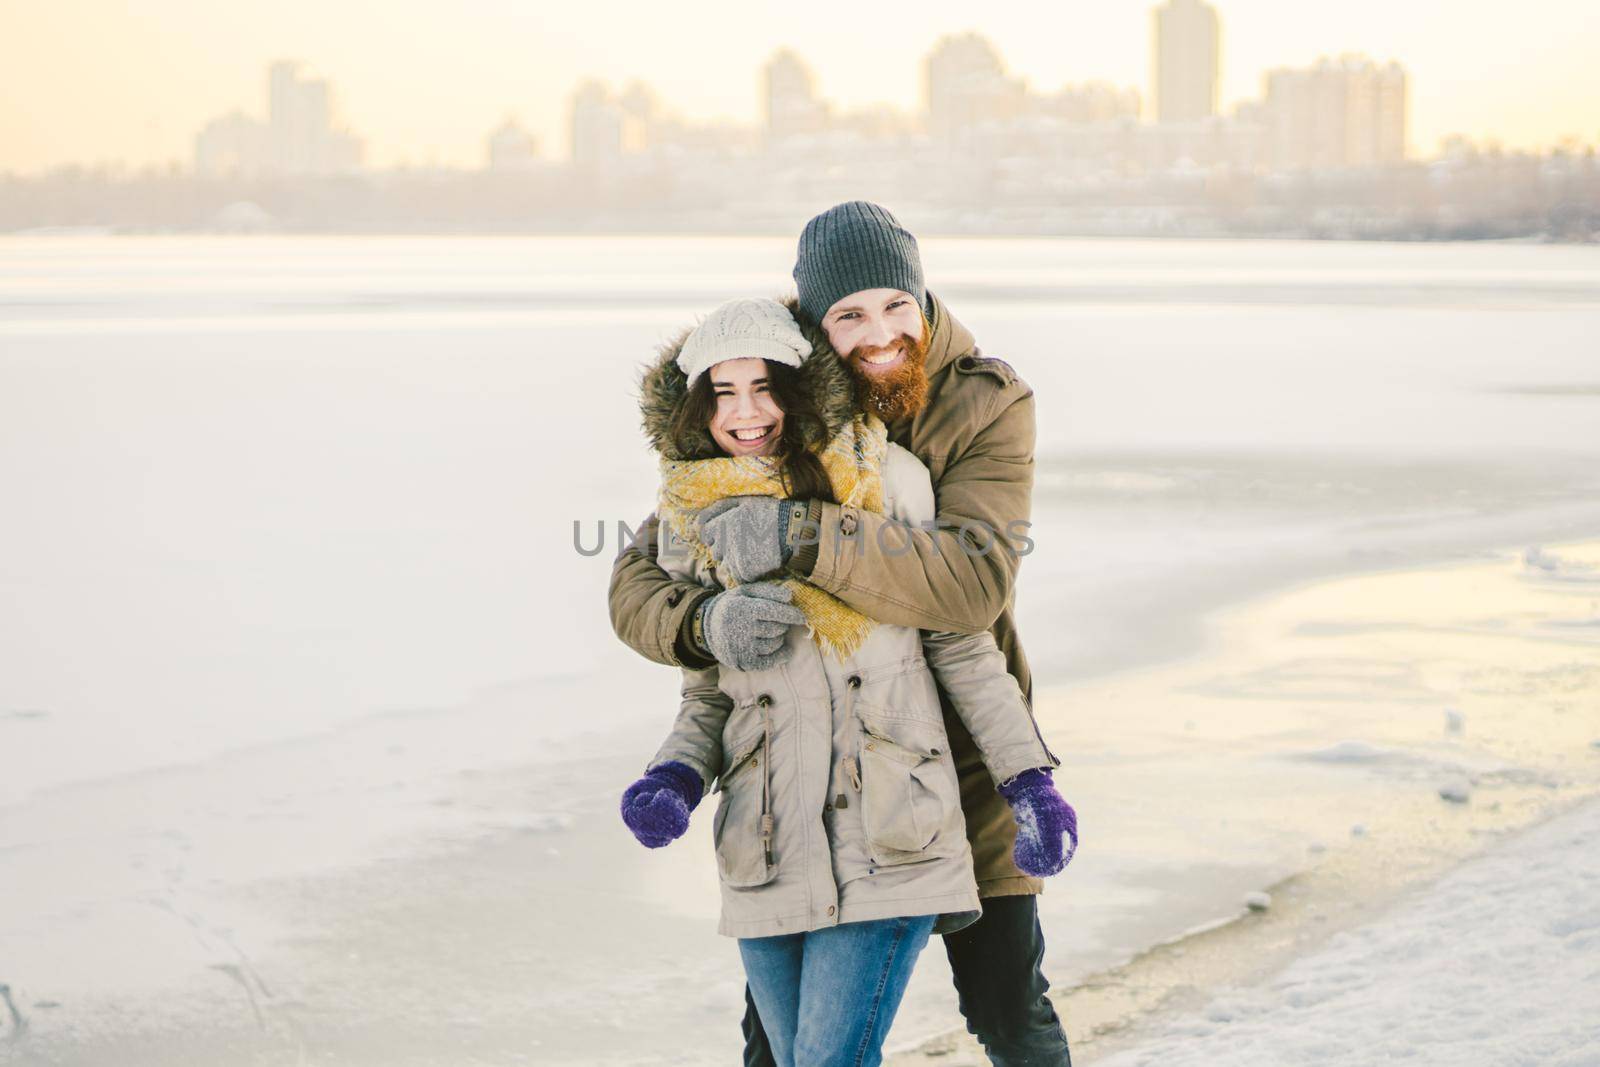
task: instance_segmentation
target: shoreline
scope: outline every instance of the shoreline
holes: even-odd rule
[[[1600,988],[1592,952],[1600,926],[1594,903],[1600,888],[1600,855],[1590,846],[1600,828],[1600,799],[1591,797],[1477,854],[1363,922],[1308,951],[1263,982],[1225,988],[1199,1011],[1165,1012],[1138,1042],[1102,1060],[1108,1067],[1178,1067],[1227,1061],[1241,1067],[1269,1067],[1332,1062],[1360,1064],[1560,1063],[1592,1062],[1600,1032],[1589,1006]]]
[[[1507,630],[1485,619],[1447,624],[1392,620],[1345,625],[1344,635],[1405,634],[1431,668],[1449,661],[1451,643],[1474,648],[1485,691],[1438,702],[1445,719],[1407,739],[1392,734],[1376,745],[1363,734],[1289,755],[1318,770],[1374,779],[1364,803],[1347,811],[1345,835],[1336,817],[1295,836],[1310,843],[1280,878],[1240,882],[1235,905],[1154,939],[1150,946],[1105,966],[1047,966],[1056,1006],[1066,1025],[1075,1058],[1088,1062],[1139,1046],[1167,1020],[1194,1012],[1224,988],[1253,987],[1340,934],[1417,895],[1464,864],[1600,796],[1600,574],[1600,542],[1589,541],[1494,564],[1445,563],[1322,582],[1243,604],[1224,613],[1208,651],[1169,665],[1141,683],[1134,670],[1120,680],[1129,687],[1171,691],[1173,680],[1212,674],[1220,644],[1240,634],[1239,622],[1264,611],[1292,617],[1301,601],[1330,603],[1329,590],[1350,586],[1349,603],[1371,602],[1382,584],[1447,585],[1452,578],[1541,585],[1548,604],[1577,607],[1577,619],[1525,617]],[[956,1067],[986,1062],[965,1030],[955,1028],[905,1045],[885,1062],[893,1067],[939,1064]],[[1516,663],[1527,651],[1506,655],[1519,641],[1555,646],[1569,677],[1553,688],[1515,684],[1517,671],[1535,679],[1550,668]],[[1531,741],[1518,704],[1537,704],[1547,720]],[[1071,688],[1081,700],[1113,691],[1120,683],[1115,679]],[[1245,887],[1271,899],[1259,912],[1245,903]],[[1052,926],[1049,884],[1040,904],[1048,940]],[[1338,639],[1340,627],[1324,623],[1309,640]],[[1065,930],[1069,909],[1057,909],[1055,928]],[[1249,729],[1231,734],[1235,742],[1248,738]],[[1470,704],[1467,716],[1448,703]],[[1381,683],[1373,700],[1386,702]],[[1404,659],[1404,637],[1394,653]],[[1087,834],[1079,856],[1094,842]],[[1499,656],[1484,650],[1499,643]]]
[[[1167,1025],[1201,1011],[1224,993],[1258,989],[1290,965],[1317,953],[1341,935],[1382,919],[1395,909],[1420,898],[1459,869],[1535,835],[1541,829],[1593,804],[1600,795],[1600,788],[1570,797],[1529,824],[1494,832],[1478,850],[1460,856],[1438,857],[1436,863],[1397,880],[1362,900],[1362,911],[1347,911],[1334,922],[1319,922],[1315,904],[1339,887],[1337,880],[1310,871],[1266,888],[1274,903],[1261,914],[1247,909],[1151,947],[1121,965],[1094,974],[1067,989],[1052,984],[1052,1001],[1067,1026],[1074,1062],[1093,1063],[1124,1053],[1136,1054]],[[981,1067],[988,1062],[976,1041],[963,1030],[953,1030],[915,1042],[885,1057],[885,1067]]]
[[[348,229],[331,226],[285,227],[254,229],[220,228],[207,225],[171,227],[124,224],[47,224],[0,230],[0,238],[21,241],[64,241],[88,239],[221,239],[256,242],[326,238],[399,239],[641,239],[792,240],[800,219],[742,228],[641,227],[630,229],[598,224],[588,227],[556,226],[525,228],[484,226]],[[1164,243],[1295,243],[1408,246],[1426,245],[1587,247],[1600,243],[1595,236],[1561,235],[1545,229],[1515,233],[1427,232],[1399,230],[1383,233],[1336,232],[1320,226],[1255,229],[1203,225],[1180,231],[1147,227],[1047,226],[1013,222],[1010,227],[991,223],[981,228],[942,228],[937,224],[918,228],[924,240],[984,239]],[[23,180],[36,176],[10,175]]]

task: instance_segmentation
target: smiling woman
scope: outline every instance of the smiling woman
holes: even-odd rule
[[[712,369],[709,378],[715,401],[715,412],[708,425],[715,442],[730,455],[769,455],[777,447],[782,433],[784,412],[773,398],[766,361],[755,357],[725,360]]]
[[[822,440],[826,432],[823,419],[809,391],[801,387],[799,368],[812,347],[788,320],[788,312],[772,301],[734,300],[717,309],[683,341],[683,357],[691,383],[682,403],[668,416],[672,434],[683,441],[708,436],[716,451],[729,456],[777,456],[790,495],[799,499],[828,494],[827,475],[808,444]],[[777,308],[783,316],[774,319],[771,308]]]

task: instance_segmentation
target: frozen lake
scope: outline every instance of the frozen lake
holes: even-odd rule
[[[234,746],[313,733],[374,712],[452,707],[483,688],[543,675],[600,677],[624,664],[603,612],[616,521],[633,522],[651,508],[654,478],[631,398],[634,370],[663,336],[732,294],[783,291],[793,257],[790,239],[63,238],[0,240],[0,589],[0,799],[54,783],[202,758]],[[1010,360],[1038,391],[1038,546],[1018,591],[1025,635],[1043,681],[1181,644],[1184,620],[1106,610],[1133,597],[1150,607],[1197,595],[1210,601],[1302,569],[1457,539],[1515,513],[1593,503],[1600,441],[1600,249],[1566,247],[928,239],[927,277],[990,354]],[[590,547],[604,521],[608,549],[594,558],[574,551],[574,521]]]
[[[604,600],[616,527],[650,511],[655,479],[632,400],[636,368],[668,334],[729,296],[786,291],[793,239],[609,238],[127,238],[0,238],[0,852],[70,839],[79,820],[136,835],[174,827],[192,843],[180,883],[236,888],[419,856],[504,831],[566,833],[603,822],[677,706],[675,675],[637,659],[612,637]],[[925,239],[926,277],[989,354],[1009,360],[1037,391],[1039,418],[1035,542],[1019,583],[1020,627],[1042,690],[1192,650],[1207,611],[1310,578],[1600,534],[1600,249],[1551,246]],[[6,923],[40,926],[58,877],[90,910],[144,885],[57,851]],[[564,972],[534,999],[557,1020],[599,971]],[[686,891],[708,884],[704,856],[687,848],[653,873]],[[726,1016],[739,987],[734,969],[724,985],[695,992],[693,1011]],[[558,882],[576,906],[627,895],[577,875]],[[634,980],[636,992],[660,991],[670,960]],[[589,547],[603,523],[606,550],[590,557],[574,549],[574,523]],[[147,807],[105,812],[125,790],[132,781]],[[320,826],[274,825],[270,811],[298,813]],[[712,902],[686,912],[710,938]]]

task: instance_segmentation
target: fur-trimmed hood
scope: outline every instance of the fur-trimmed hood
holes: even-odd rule
[[[671,422],[690,392],[688,380],[677,364],[677,357],[694,326],[684,328],[658,348],[658,358],[644,369],[640,383],[641,422],[650,446],[664,458],[672,460],[708,459],[722,454],[705,427],[696,428],[678,439],[672,434]],[[835,353],[822,329],[802,312],[795,296],[779,300],[791,312],[813,349],[798,371],[800,387],[808,392],[825,425],[826,438],[808,443],[819,449],[853,419],[856,409],[855,379]]]

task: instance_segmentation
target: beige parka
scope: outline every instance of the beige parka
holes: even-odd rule
[[[933,632],[879,622],[855,653],[842,661],[823,651],[802,626],[789,629],[787,658],[775,668],[748,672],[720,666],[682,670],[682,701],[671,734],[646,766],[674,760],[694,768],[719,798],[712,826],[723,902],[719,932],[739,938],[806,932],[842,923],[911,915],[938,914],[937,932],[950,932],[976,920],[980,908],[956,768],[939,698],[940,688],[970,734],[995,785],[1026,770],[1060,765],[1043,742],[1020,688],[991,634]],[[912,528],[935,518],[935,497],[927,468],[906,449],[891,444],[883,472],[886,517]],[[681,545],[664,544],[656,562],[674,578],[717,589],[716,575]],[[646,397],[646,428],[659,443],[671,412]],[[819,405],[832,428],[846,411],[825,396]],[[802,377],[808,388],[827,389],[813,373]],[[675,359],[676,345],[664,349],[662,360]]]
[[[824,531],[851,527],[858,536],[799,549],[789,567],[870,618],[928,630],[992,634],[1023,694],[1032,701],[1032,678],[1013,614],[1015,581],[1023,552],[1008,550],[1004,537],[996,551],[967,555],[969,522],[1001,532],[1029,521],[1034,469],[1035,407],[1032,389],[1004,361],[984,356],[974,338],[937,295],[929,291],[931,333],[925,368],[930,387],[922,410],[889,426],[890,437],[927,465],[936,492],[937,529],[911,531],[911,552],[899,552],[900,542],[879,538],[890,517],[832,504],[817,504],[813,518]],[[656,562],[661,543],[660,524],[652,513],[641,524],[637,538],[616,558],[608,594],[610,619],[618,637],[640,655],[657,663],[696,668],[713,664],[686,644],[689,618],[711,591],[698,583],[670,575]],[[982,897],[1041,892],[1042,881],[1019,872],[1011,857],[1017,827],[963,723],[946,702],[945,725],[955,751],[968,834]],[[683,374],[666,359],[648,369],[641,384],[645,429],[657,451],[675,458],[703,458],[716,453],[708,433],[697,441],[675,441],[662,432],[687,388]],[[851,379],[820,327],[808,320],[792,296],[785,301],[814,347],[801,373],[813,382],[812,394],[847,416],[854,403]],[[673,357],[682,335],[662,351]]]

